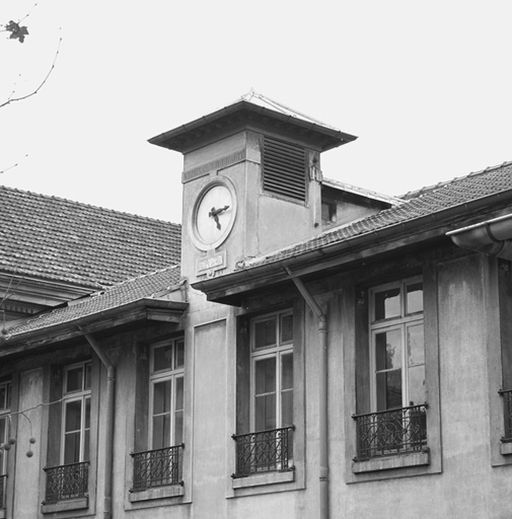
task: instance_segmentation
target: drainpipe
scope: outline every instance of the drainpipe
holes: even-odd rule
[[[107,381],[104,401],[106,410],[105,433],[105,452],[104,459],[105,463],[104,486],[104,510],[103,515],[104,519],[112,519],[113,515],[112,490],[113,484],[113,460],[114,438],[114,423],[115,401],[115,368],[103,351],[93,336],[85,332],[80,326],[79,329],[106,369]]]
[[[512,214],[509,214],[448,232],[447,234],[451,239],[454,244],[462,248],[479,252],[509,260],[512,260]]]
[[[327,317],[317,302],[309,292],[300,278],[294,276],[288,267],[283,267],[297,288],[306,303],[318,320],[320,370],[319,375],[319,468],[319,519],[329,519],[329,477],[328,454],[328,354],[328,326]]]

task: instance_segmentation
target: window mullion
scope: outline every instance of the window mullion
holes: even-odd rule
[[[176,403],[177,395],[176,386],[177,386],[176,382],[177,378],[174,374],[171,378],[171,382],[170,409],[170,436],[168,440],[169,442],[169,446],[173,446],[175,441],[175,419]]]

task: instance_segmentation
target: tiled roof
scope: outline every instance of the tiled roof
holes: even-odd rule
[[[0,186],[0,271],[61,281],[92,287],[107,286],[152,271],[180,263],[181,225],[97,207],[60,198]]]
[[[7,341],[20,335],[41,330],[55,326],[69,323],[89,317],[93,318],[96,315],[142,299],[163,297],[180,283],[180,268],[178,264],[158,271],[119,283],[104,290],[25,319],[9,328],[4,336]]]
[[[278,250],[264,256],[249,259],[240,265],[240,270],[244,270],[289,259],[314,250],[343,242],[417,219],[503,192],[512,190],[512,161],[501,165],[480,171],[442,183],[415,191],[403,196],[403,203],[381,211],[373,215],[339,227],[331,229],[311,239]]]

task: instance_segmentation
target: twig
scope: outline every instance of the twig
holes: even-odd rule
[[[58,45],[53,61],[49,70],[44,78],[37,88],[31,92],[25,95],[17,97],[13,97],[12,94],[7,100],[0,104],[0,108],[4,107],[11,103],[19,101],[24,100],[38,93],[41,88],[45,85],[54,69],[60,50],[61,43],[62,41],[62,37],[59,37]]]
[[[6,173],[7,172],[19,166],[21,162],[22,161],[19,161],[2,170],[0,170],[0,174]],[[29,154],[25,154],[23,158],[24,159],[28,158]]]

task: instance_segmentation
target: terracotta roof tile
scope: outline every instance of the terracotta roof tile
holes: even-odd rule
[[[158,271],[125,281],[90,295],[25,319],[12,325],[3,336],[7,341],[17,336],[55,326],[72,322],[87,317],[93,317],[98,313],[117,308],[126,304],[147,298],[162,298],[180,283],[180,266],[176,265]]]
[[[284,248],[261,257],[249,259],[242,263],[238,270],[245,270],[285,260],[326,246],[338,244],[356,237],[375,232],[395,225],[400,224],[499,193],[512,190],[512,161],[498,166],[490,168],[416,191],[408,193],[403,196],[403,202],[396,206],[381,211],[371,216],[336,228],[330,229],[313,238]]]
[[[0,186],[0,271],[67,282],[90,287],[99,287],[108,285],[152,271],[180,263],[181,225],[97,207],[60,198]]]

